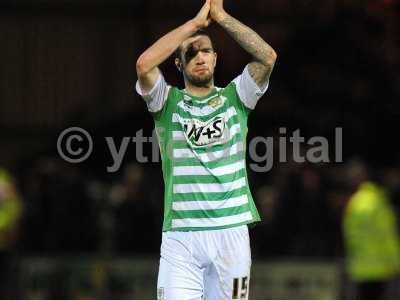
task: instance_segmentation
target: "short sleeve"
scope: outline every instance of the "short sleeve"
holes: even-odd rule
[[[240,75],[233,80],[235,84],[236,90],[238,95],[240,99],[246,107],[250,109],[254,109],[258,101],[264,94],[268,88],[269,84],[269,81],[266,82],[264,86],[260,88],[251,76],[248,70],[248,64],[244,69],[241,75]]]
[[[149,111],[153,113],[160,111],[163,107],[167,99],[168,93],[170,86],[166,82],[163,75],[160,74],[154,87],[147,93],[143,91],[138,80],[136,83],[136,90],[139,95],[144,99],[147,105]]]

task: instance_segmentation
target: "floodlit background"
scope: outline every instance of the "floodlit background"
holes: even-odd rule
[[[163,207],[163,183],[160,162],[138,162],[138,148],[130,142],[120,169],[112,173],[106,171],[113,161],[105,137],[113,137],[118,148],[124,137],[133,137],[140,131],[150,138],[154,125],[143,101],[135,92],[135,63],[140,54],[159,37],[195,16],[202,4],[200,0],[150,1],[136,0],[2,0],[0,7],[0,299],[24,300],[58,300],[155,299]],[[400,13],[398,0],[277,0],[263,1],[225,0],[226,10],[259,33],[279,54],[268,89],[249,119],[249,141],[257,136],[274,138],[272,170],[262,173],[248,170],[251,189],[264,222],[251,229],[253,260],[250,300],[354,300],[357,293],[382,291],[387,299],[400,299],[399,288],[398,214],[400,210],[400,153],[397,141],[400,112]],[[279,163],[279,137],[283,137],[278,128],[286,128],[288,139],[298,128],[306,141],[315,136],[325,137],[329,142],[329,163],[298,163],[293,160],[292,146],[287,142],[288,163]],[[218,55],[216,84],[223,87],[242,71],[250,57],[225,32],[213,24],[210,29]],[[93,136],[93,154],[81,164],[70,164],[61,159],[57,151],[57,138],[62,131],[73,126],[84,128]],[[170,58],[160,67],[169,83],[182,87],[182,81]],[[342,128],[342,138],[337,146],[335,128]],[[153,148],[145,143],[144,154],[151,158]],[[334,162],[338,145],[344,162]],[[267,149],[261,145],[256,149],[261,157]],[[303,154],[310,148],[305,143],[300,146]]]

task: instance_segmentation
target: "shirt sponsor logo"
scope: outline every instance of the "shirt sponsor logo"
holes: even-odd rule
[[[189,120],[185,120],[183,126],[185,134],[187,140],[192,146],[196,147],[221,143],[223,139],[225,127],[225,119],[221,116],[217,116],[205,122],[194,119]]]

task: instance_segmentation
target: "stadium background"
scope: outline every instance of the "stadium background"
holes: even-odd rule
[[[135,145],[131,143],[120,170],[114,173],[105,171],[112,162],[104,137],[114,137],[117,143],[143,129],[144,135],[151,136],[153,123],[144,103],[134,91],[136,60],[142,51],[159,37],[194,16],[202,1],[74,0],[49,1],[3,0],[0,5],[0,167],[9,170],[14,177],[23,207],[23,214],[13,230],[10,241],[0,252],[6,253],[10,263],[4,299],[154,299],[162,217],[162,177],[160,163],[137,163]],[[286,127],[289,134],[298,128],[304,137],[323,136],[334,142],[335,127],[343,127],[343,162],[318,164],[288,162],[280,164],[275,155],[273,170],[265,173],[249,172],[252,190],[263,219],[263,223],[251,230],[254,267],[252,286],[252,299],[314,299],[352,299],[353,288],[344,269],[345,255],[342,230],[343,213],[350,195],[350,180],[347,175],[355,164],[366,163],[376,180],[392,192],[391,202],[398,213],[400,206],[400,158],[397,144],[398,134],[400,83],[399,2],[394,0],[312,0],[226,1],[226,10],[256,31],[278,51],[278,60],[271,78],[270,88],[251,115],[248,136],[279,137],[279,127]],[[236,76],[249,60],[247,54],[216,26],[210,28],[219,57],[215,82],[222,87]],[[71,125],[84,128],[94,136],[94,152],[86,162],[75,165],[64,162],[58,155],[56,146],[58,135]],[[170,83],[182,86],[180,75],[169,59],[161,68]],[[396,299],[399,292],[393,282],[386,299]],[[146,144],[145,153],[151,155],[151,147]]]

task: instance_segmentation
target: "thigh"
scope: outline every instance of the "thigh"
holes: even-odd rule
[[[250,270],[251,268],[251,255],[249,239],[247,227],[234,231],[228,232],[224,238],[223,238],[221,247],[219,247],[218,254],[215,258],[212,265],[205,273],[205,300],[247,300],[249,296]]]
[[[158,277],[157,290],[157,300],[201,300],[203,296],[203,283],[202,279],[203,275],[201,270],[194,265],[177,263],[161,258]]]
[[[196,264],[193,260],[192,246],[190,243],[190,239],[186,239],[186,234],[176,233],[163,235],[163,237],[157,287],[157,300],[199,300],[203,299],[203,274],[204,270]]]

